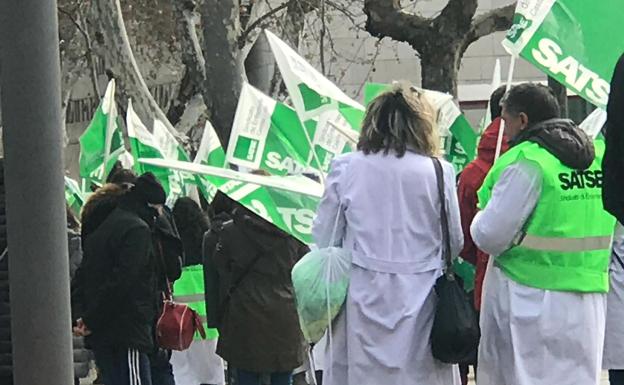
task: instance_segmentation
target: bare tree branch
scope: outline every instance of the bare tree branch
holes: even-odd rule
[[[273,8],[265,14],[261,16],[255,20],[240,34],[238,39],[239,41],[239,47],[244,46],[246,40],[249,34],[253,31],[260,25],[277,14],[279,12],[287,8],[293,0],[288,1],[283,3],[277,7]]]
[[[466,35],[464,42],[463,49],[464,51],[473,43],[479,39],[494,32],[507,30],[512,24],[513,17],[516,6],[515,1],[514,3],[490,11],[476,17],[473,21],[470,29]]]
[[[453,37],[466,33],[471,28],[471,21],[475,14],[478,7],[478,0],[449,0],[447,4],[440,13],[434,20],[435,25],[443,26],[443,28],[438,28],[438,31],[442,34],[449,35]]]
[[[183,115],[188,104],[195,95],[201,93],[201,87],[205,80],[205,61],[197,33],[196,25],[198,22],[199,16],[196,10],[196,3],[191,0],[183,1],[173,0],[173,5],[177,19],[176,28],[176,34],[181,43],[182,53],[182,62],[186,68],[178,90],[177,95],[173,100],[167,114],[169,120],[175,127]]]
[[[117,79],[117,90],[121,99],[120,108],[125,107],[128,99],[132,99],[134,109],[142,120],[146,123],[151,123],[152,118],[162,120],[168,130],[177,138],[184,139],[182,135],[173,127],[149,90],[132,50],[123,17],[120,0],[95,0],[91,2],[94,26],[101,35],[102,46],[106,48],[103,52],[107,63],[111,64],[110,73]]]
[[[80,8],[80,2],[73,11],[77,13],[76,19],[71,12],[65,10],[61,7],[57,7],[58,11],[67,17],[81,34],[82,34],[86,45],[86,51],[85,56],[89,64],[89,69],[91,73],[91,79],[94,93],[98,99],[102,96],[99,86],[97,73],[90,35],[83,26]]]
[[[366,29],[370,34],[376,37],[382,38],[386,36],[398,41],[408,42],[417,50],[427,42],[429,36],[428,31],[432,24],[433,20],[402,10],[399,0],[364,0],[364,11],[367,16]]]

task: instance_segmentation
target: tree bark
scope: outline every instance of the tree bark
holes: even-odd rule
[[[180,83],[177,96],[173,100],[168,112],[167,116],[172,125],[177,125],[180,121],[188,104],[197,94],[201,93],[201,87],[205,80],[205,61],[197,33],[196,26],[199,20],[199,15],[196,11],[196,3],[192,0],[181,1],[173,0],[173,6],[177,17],[176,28],[176,34],[181,43],[182,53],[182,62],[185,67],[184,75]]]
[[[240,60],[238,40],[240,28],[239,13],[239,0],[206,0],[202,10],[202,22],[204,34],[204,51],[210,53],[205,65],[206,73],[206,81],[202,93],[209,112],[210,118],[224,147],[227,146],[243,80],[242,64]]]
[[[423,50],[420,56],[421,60],[421,66],[422,88],[434,90],[448,93],[456,97],[458,92],[458,74],[461,58],[456,47],[444,45],[437,45],[433,39],[432,44]]]
[[[162,121],[170,132],[175,136],[182,139],[180,135],[171,124],[151,94],[141,73],[131,48],[124,22],[119,0],[94,0],[92,4],[91,21],[99,34],[98,35],[102,41],[101,50],[106,62],[110,65],[110,71],[117,81],[117,88],[124,110],[128,99],[132,98],[133,106],[138,115],[147,126],[151,127],[153,119],[158,119]]]
[[[367,16],[366,28],[374,37],[389,37],[395,40],[409,43],[416,50],[421,62],[422,87],[449,93],[457,98],[458,73],[463,55],[468,47],[480,38],[496,31],[506,30],[511,24],[515,7],[514,3],[491,11],[475,17],[479,0],[450,0],[441,12],[435,18],[427,18],[403,10],[400,0],[364,0],[364,11]]]

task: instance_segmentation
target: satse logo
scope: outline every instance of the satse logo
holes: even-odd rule
[[[537,62],[551,71],[555,75],[561,74],[565,76],[566,83],[579,93],[583,93],[598,104],[606,105],[608,101],[608,97],[610,90],[610,84],[595,73],[581,64],[574,57],[564,55],[562,48],[557,43],[550,39],[546,38],[542,38],[538,44],[538,49],[532,49],[532,55]]]
[[[575,189],[592,188],[602,188],[603,174],[601,170],[586,170],[584,171],[577,170],[559,174],[558,177],[561,184],[560,186],[562,190],[566,191]]]

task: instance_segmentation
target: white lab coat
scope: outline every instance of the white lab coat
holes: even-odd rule
[[[481,313],[481,326],[482,336],[479,351],[478,379],[480,385],[598,385],[602,360],[606,306],[606,295],[599,293],[588,294],[542,290],[522,285],[510,279],[497,267],[491,265],[486,275]],[[491,255],[497,256],[510,247],[535,207],[541,193],[542,177],[540,169],[532,163],[525,161],[510,166],[504,171],[494,189],[492,197],[486,208],[477,215],[471,227],[471,234],[478,247]]]
[[[225,384],[224,362],[216,353],[217,339],[208,339],[206,340],[194,340],[189,348],[184,351],[173,351],[170,361],[172,367],[176,385],[189,385],[212,384],[221,385]]]
[[[614,239],[612,259],[610,269],[610,290],[607,296],[607,308],[605,338],[603,364],[603,370],[615,369],[620,370],[624,369],[624,265],[624,227],[618,224]]]
[[[436,302],[433,287],[442,270],[440,207],[434,169],[431,159],[409,152],[401,158],[391,155],[375,154],[365,155],[359,151],[338,158],[334,161],[326,182],[326,191],[318,209],[313,234],[318,247],[329,246],[335,221],[338,216],[338,244],[352,251],[353,263],[348,294],[344,308],[335,321],[325,358],[324,385],[451,385],[460,383],[457,368],[437,361],[433,358],[429,342]],[[455,175],[452,165],[443,161],[447,203],[450,219],[451,247],[454,254],[458,254],[463,242],[455,185]]]

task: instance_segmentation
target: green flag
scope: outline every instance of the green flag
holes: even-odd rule
[[[518,2],[513,26],[509,30],[503,45],[511,53],[521,56],[580,96],[599,107],[605,108],[610,90],[610,83],[616,62],[624,50],[624,25],[621,20],[624,13],[624,3],[620,0],[583,1],[579,0],[527,0]]]
[[[451,95],[436,91],[421,89],[417,89],[423,93],[438,112],[437,120],[437,124],[440,134],[445,139],[445,149],[446,157],[455,167],[458,172],[462,170],[471,161],[475,158],[479,135],[472,127],[455,103]],[[377,96],[386,90],[390,89],[390,85],[374,83],[368,83],[365,88],[365,99],[368,104]]]
[[[206,121],[204,130],[198,151],[193,162],[210,166],[221,167],[226,167],[226,156],[220,141],[216,132],[210,121]]]
[[[223,168],[227,166],[226,157],[223,148],[216,132],[210,121],[206,121],[202,137],[199,148],[194,160],[194,163],[214,167]],[[200,175],[195,174],[194,176],[196,185],[208,202],[212,201],[218,190],[216,186],[208,181]]]
[[[263,169],[274,175],[299,174],[306,170],[308,163],[312,161],[311,156],[311,147],[305,135],[304,128],[299,119],[296,112],[291,108],[274,100],[248,84],[243,85],[235,117],[227,153],[227,159],[229,163],[254,170]]]
[[[76,215],[80,215],[81,209],[85,202],[85,198],[78,183],[74,180],[68,177],[64,177],[65,195],[66,201],[68,205]]]
[[[336,131],[336,126],[343,130],[360,130],[360,125],[364,115],[364,107],[349,97],[334,84],[319,72],[295,51],[271,32],[266,31],[267,37],[292,101],[293,106],[311,139],[316,153],[316,160],[310,164],[323,171],[327,170],[332,159],[337,155],[350,150],[350,146],[345,136]]]
[[[152,172],[162,185],[167,194],[167,204],[171,205],[176,199],[185,195],[185,180],[181,173],[164,168],[147,165],[137,161],[141,158],[148,158],[167,159],[167,155],[171,156],[169,159],[179,160],[175,157],[183,157],[177,150],[175,146],[165,143],[166,148],[164,150],[161,146],[165,141],[166,134],[161,131],[167,129],[161,126],[156,119],[154,126],[154,136],[149,132],[133,109],[131,101],[129,101],[128,105],[126,121],[131,150],[134,160],[135,171],[140,174],[147,172]]]
[[[109,82],[104,96],[85,132],[80,137],[80,152],[79,165],[81,177],[99,184],[103,184],[108,174],[119,156],[124,150],[123,138],[118,119],[118,115],[115,100],[115,81],[114,79]]]
[[[317,207],[321,199],[271,187],[214,177],[204,177],[211,183],[217,186],[219,190],[240,203],[264,219],[303,242],[307,244],[313,243],[311,233]],[[306,178],[293,176],[288,178]],[[284,178],[275,175],[273,178]]]
[[[160,159],[141,159],[140,162],[151,167],[182,171],[196,175],[208,189],[215,187],[274,225],[305,243],[312,243],[311,231],[316,210],[323,192],[322,185],[308,178],[301,176],[264,176],[242,173],[232,170],[202,165],[201,164]]]

